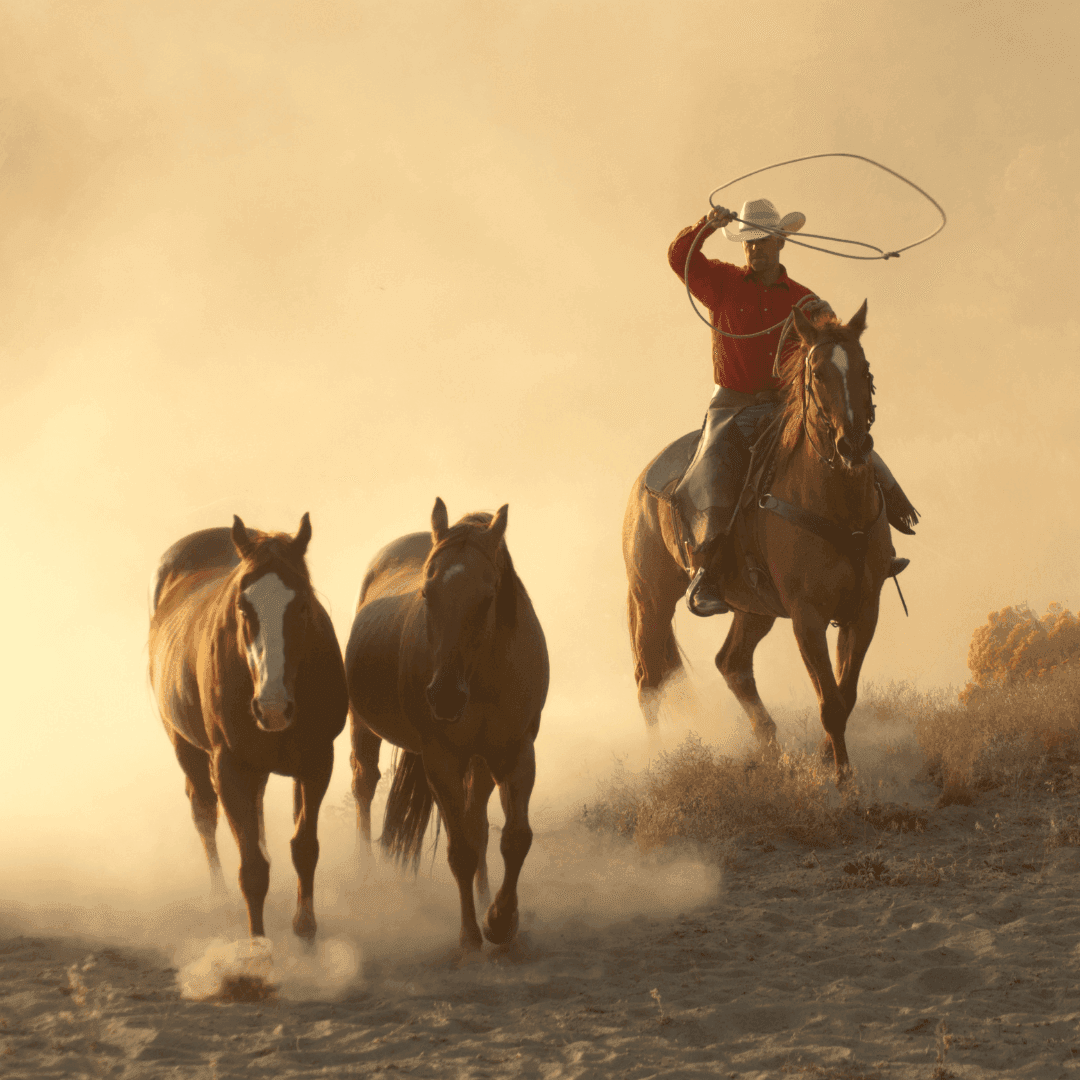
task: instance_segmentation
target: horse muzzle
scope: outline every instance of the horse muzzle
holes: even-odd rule
[[[427,701],[435,718],[442,721],[451,723],[461,720],[469,701],[469,685],[459,670],[447,673],[439,672],[427,687],[426,692]]]
[[[835,443],[837,452],[845,463],[850,466],[858,466],[865,465],[869,462],[874,443],[872,435],[867,431],[863,436],[857,437],[840,434]]]
[[[262,730],[273,733],[286,730],[292,725],[295,715],[295,702],[290,699],[280,700],[252,698],[251,710],[257,724]]]

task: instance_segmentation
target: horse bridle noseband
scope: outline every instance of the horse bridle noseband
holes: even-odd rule
[[[811,447],[820,460],[831,468],[835,468],[837,455],[836,438],[837,430],[820,400],[815,389],[811,359],[817,348],[824,344],[837,344],[833,343],[818,342],[809,349],[804,360],[804,374],[802,386],[802,420],[804,432]],[[808,398],[810,403],[814,405],[817,413],[825,428],[828,437],[832,445],[832,453],[827,459],[815,442],[808,420],[809,415]],[[876,392],[872,373],[867,368],[867,377],[871,398],[868,432],[876,418],[876,408],[872,399]]]

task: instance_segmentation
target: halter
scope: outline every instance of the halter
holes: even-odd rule
[[[804,375],[802,385],[802,420],[804,432],[811,447],[820,460],[831,468],[835,468],[837,455],[836,440],[837,429],[824,408],[815,390],[811,360],[813,353],[825,342],[819,342],[809,349],[804,359]],[[808,419],[809,413],[808,400],[815,406],[819,417],[826,429],[827,435],[832,445],[832,453],[827,459],[815,443]],[[867,374],[871,396],[871,403],[868,430],[876,420],[876,408],[873,402],[873,397],[876,392],[872,374],[868,369]]]

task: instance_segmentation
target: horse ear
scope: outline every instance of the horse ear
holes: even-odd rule
[[[504,504],[498,511],[489,526],[488,533],[493,540],[497,545],[501,541],[505,533],[508,519],[508,504]]]
[[[437,497],[431,515],[431,525],[434,543],[439,543],[446,535],[449,528],[447,510],[441,498]]]
[[[252,552],[254,545],[240,516],[234,515],[231,537],[235,548],[241,559],[245,558]]]
[[[309,515],[306,511],[302,518],[298,532],[290,543],[290,548],[295,555],[301,558],[305,555],[312,533]]]
[[[796,332],[802,341],[807,345],[812,345],[817,341],[818,335],[815,327],[805,315],[798,307],[792,307],[792,313],[793,321]]]
[[[846,325],[845,329],[852,333],[856,338],[860,337],[866,328],[866,323],[868,303],[865,298],[863,303],[859,309]]]

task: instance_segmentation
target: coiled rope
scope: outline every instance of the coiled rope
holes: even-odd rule
[[[743,180],[779,167],[821,158],[842,157],[864,161],[890,174],[914,189],[931,203],[941,216],[941,222],[933,232],[906,246],[887,252],[873,244],[816,234],[803,234],[804,238],[814,239],[869,248],[878,253],[873,255],[852,254],[810,244],[778,229],[774,229],[733,216],[733,220],[750,227],[782,238],[787,242],[840,257],[865,261],[886,260],[899,257],[901,253],[924,243],[938,234],[946,225],[946,215],[939,203],[924,190],[906,177],[874,160],[862,155],[842,152],[834,152],[804,156],[772,164],[740,176],[714,189],[708,197],[712,211],[733,212],[715,204],[712,199],[719,192]],[[703,240],[706,232],[710,227],[707,221],[696,235],[687,256],[684,275],[688,298],[696,315],[712,329],[725,338],[747,339],[770,334],[786,323],[791,326],[793,315],[787,317],[769,328],[752,334],[734,334],[724,331],[703,316],[695,303],[689,284],[689,268],[691,259]],[[780,348],[787,335],[786,329],[778,343],[777,362]]]

